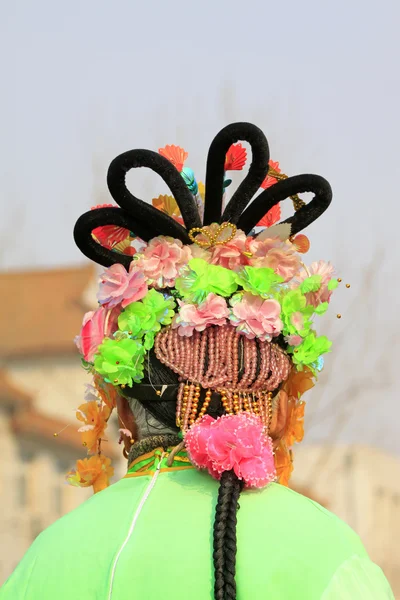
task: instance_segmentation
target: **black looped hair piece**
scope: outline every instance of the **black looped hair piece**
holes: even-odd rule
[[[92,235],[92,231],[98,227],[112,224],[135,232],[141,239],[151,238],[153,234],[147,223],[138,220],[122,209],[115,207],[102,208],[94,209],[85,213],[77,220],[74,230],[74,239],[76,244],[82,252],[91,260],[106,267],[116,263],[122,264],[128,269],[132,258],[109,249],[102,246],[93,239]]]
[[[189,235],[190,230],[202,226],[195,200],[177,169],[166,158],[155,152],[140,149],[126,152],[115,158],[110,165],[107,178],[108,186],[112,196],[121,208],[99,208],[83,214],[77,221],[74,232],[76,244],[88,258],[106,267],[119,262],[128,268],[133,258],[103,247],[92,238],[92,231],[100,226],[113,225],[125,228],[146,242],[159,235],[170,236],[187,244],[191,242]],[[314,192],[314,199],[284,222],[292,224],[292,234],[298,233],[319,217],[328,207],[332,198],[331,188],[326,180],[316,175],[299,175],[282,180],[263,192],[246,208],[254,195],[259,189],[268,172],[269,154],[268,142],[260,129],[249,123],[234,123],[222,129],[212,142],[207,159],[206,190],[204,224],[227,221],[237,226],[248,234],[260,220],[274,205],[287,198],[303,192]],[[179,207],[185,227],[168,215],[133,195],[127,188],[125,179],[128,170],[146,166],[162,177],[169,187]],[[231,145],[240,140],[248,142],[252,150],[252,161],[247,175],[232,197],[225,210],[221,216],[226,155]]]
[[[128,269],[132,258],[118,253],[103,247],[92,238],[92,231],[98,227],[108,225],[113,225],[124,227],[143,240],[148,241],[158,235],[167,235],[180,240],[187,244],[191,242],[187,232],[192,228],[200,226],[201,222],[195,201],[177,169],[164,157],[154,152],[147,150],[132,150],[118,156],[111,163],[108,171],[107,182],[111,195],[121,208],[100,208],[87,212],[80,217],[75,225],[74,236],[76,244],[85,255],[92,260],[104,266],[121,263]],[[169,187],[175,198],[179,207],[187,229],[178,223],[171,217],[133,195],[127,188],[125,180],[127,173],[131,168],[147,167],[159,174]]]
[[[266,137],[259,128],[249,123],[234,123],[221,130],[214,139],[210,147],[207,160],[205,195],[204,225],[208,225],[214,222],[228,221],[236,225],[241,214],[259,188],[268,172],[269,154],[269,147]],[[225,168],[224,169],[226,155],[231,145],[239,141],[245,141],[250,144],[252,151],[252,162],[247,175],[234,194],[221,217],[222,210],[223,188]]]
[[[324,178],[317,175],[305,174],[290,177],[280,181],[261,193],[243,213],[238,222],[238,228],[243,230],[247,234],[251,231],[268,211],[274,206],[280,202],[294,195],[306,192],[310,192],[314,193],[314,198],[306,205],[301,208],[291,217],[283,221],[286,223],[291,223],[291,234],[293,235],[304,229],[319,217],[330,205],[332,198],[332,190],[330,185]]]
[[[117,203],[135,217],[152,223],[152,227],[164,235],[171,235],[173,230],[177,230],[176,225],[180,225],[169,216],[154,208],[154,207],[133,195],[127,188],[125,180],[128,171],[135,168],[145,167],[149,168],[161,176],[170,189],[178,205],[187,230],[201,226],[201,221],[195,201],[179,172],[171,162],[159,154],[149,150],[138,149],[126,152],[116,157],[111,163],[108,171],[107,182],[111,195]],[[182,236],[174,236],[180,238],[187,235],[184,228],[180,227]]]

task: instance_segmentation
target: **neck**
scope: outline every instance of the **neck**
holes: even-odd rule
[[[143,439],[133,444],[130,450],[128,458],[128,464],[130,464],[139,457],[145,454],[150,452],[159,447],[163,447],[166,451],[168,447],[178,446],[182,441],[178,435],[179,434],[162,434],[160,435],[150,436]]]

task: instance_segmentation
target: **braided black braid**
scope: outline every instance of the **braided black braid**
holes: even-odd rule
[[[237,477],[233,471],[228,471],[223,473],[220,480],[220,484],[214,524],[214,551],[213,555],[214,563],[214,576],[215,580],[214,589],[214,596],[215,600],[236,600],[236,585],[235,581],[237,544],[236,533],[238,502],[239,497],[242,487],[242,483]]]

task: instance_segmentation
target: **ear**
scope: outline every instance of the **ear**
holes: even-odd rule
[[[118,416],[119,427],[122,429],[128,429],[132,434],[132,438],[129,438],[129,436],[123,435],[125,450],[129,453],[131,446],[131,440],[137,440],[137,430],[136,423],[128,402],[126,399],[119,395],[117,395],[117,400],[116,400]]]
[[[281,390],[273,401],[273,410],[271,423],[270,428],[270,435],[273,440],[280,440],[286,428],[288,413],[288,396],[285,391]]]

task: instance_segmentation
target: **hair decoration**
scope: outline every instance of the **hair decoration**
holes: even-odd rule
[[[89,455],[102,456],[101,441],[118,394],[129,397],[133,394],[147,409],[156,413],[165,405],[176,404],[176,413],[167,426],[178,427],[185,436],[210,414],[217,418],[223,414],[233,418],[221,422],[237,423],[242,414],[258,423],[267,437],[271,423],[272,398],[293,375],[308,373],[315,378],[323,365],[323,355],[330,351],[331,343],[326,337],[317,335],[313,321],[328,309],[332,293],[338,284],[331,264],[321,261],[305,266],[302,255],[310,248],[308,237],[296,234],[327,210],[332,196],[328,182],[316,175],[287,176],[281,173],[279,164],[270,160],[268,141],[256,126],[246,123],[236,123],[224,128],[213,140],[208,155],[205,187],[186,164],[188,153],[179,146],[167,145],[157,153],[146,150],[132,150],[117,157],[110,165],[107,180],[110,192],[117,205],[96,206],[78,219],[74,233],[77,244],[85,255],[105,267],[100,277],[97,310],[85,314],[81,332],[76,340],[84,366],[95,378],[91,398],[77,410],[83,442]],[[144,167],[154,170],[169,187],[172,195],[158,196],[149,205],[127,189],[125,178],[129,170]],[[249,171],[224,208],[229,171],[243,169],[248,157],[242,141],[249,143],[252,153]],[[82,463],[69,479],[72,483],[86,485],[90,478],[85,469],[94,469],[92,480],[100,475],[103,468],[109,473],[108,464]],[[152,364],[156,364],[173,375],[162,385],[153,386],[151,375]],[[281,223],[280,202],[291,197],[296,213]],[[297,194],[312,191],[315,197],[306,205]]]
[[[272,441],[270,437],[265,434],[264,426],[259,416],[246,412],[242,412],[234,415],[224,415],[215,420],[207,414],[197,423],[192,426],[188,432],[185,439],[188,452],[193,464],[200,469],[207,469],[212,477],[219,479],[223,473],[233,470],[239,480],[243,482],[246,487],[253,488],[263,488],[276,477]]]
[[[218,245],[223,245],[228,243],[233,240],[237,232],[237,228],[235,225],[228,223],[223,223],[213,231],[211,227],[205,226],[201,228],[193,228],[189,233],[189,237],[192,242],[203,248],[209,248]],[[201,234],[201,238],[197,234]]]
[[[129,250],[132,239],[147,242],[160,235],[169,236],[186,244],[190,243],[189,231],[214,223],[229,223],[248,233],[273,209],[279,214],[279,203],[286,198],[291,198],[295,203],[295,215],[283,222],[292,226],[289,235],[297,234],[321,215],[330,204],[332,196],[330,186],[323,178],[313,175],[287,177],[279,172],[279,164],[269,160],[268,142],[260,129],[248,123],[235,123],[224,128],[215,138],[211,144],[207,160],[206,187],[196,181],[193,171],[184,165],[188,153],[176,146],[167,146],[157,153],[146,150],[133,150],[124,153],[113,160],[108,171],[107,182],[111,194],[118,206],[98,207],[82,215],[75,226],[74,235],[77,245],[86,256],[106,267],[118,262],[128,267],[135,253]],[[151,205],[136,197],[127,188],[125,180],[128,170],[143,167],[150,168],[162,177],[173,194]],[[242,170],[248,155],[238,140],[249,142],[253,155],[248,173],[231,198],[223,212],[222,208],[225,192],[230,180],[225,179],[227,170]],[[119,240],[119,245],[107,243],[98,234],[99,228],[114,226],[130,233],[125,240]],[[297,196],[303,192],[314,192],[314,199],[306,206]],[[260,188],[266,189],[251,202],[252,198]]]

